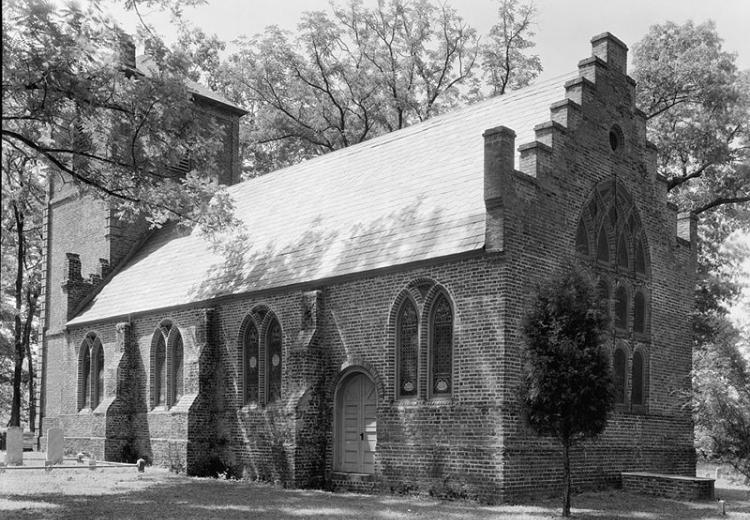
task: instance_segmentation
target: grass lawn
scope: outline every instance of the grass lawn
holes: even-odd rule
[[[216,518],[231,520],[240,518],[294,520],[309,518],[320,520],[336,519],[427,520],[489,520],[493,519],[534,520],[559,518],[559,498],[545,498],[532,503],[517,505],[484,506],[471,502],[444,502],[425,497],[332,493],[315,490],[286,490],[270,485],[241,481],[194,478],[173,474],[162,468],[149,468],[141,475],[133,468],[87,470],[10,470],[0,474],[0,518],[7,519],[151,519],[177,519],[182,520]],[[721,478],[716,485],[717,498],[726,500],[727,516],[720,517],[716,502],[687,502],[643,497],[615,490],[577,494],[573,498],[573,518],[600,519],[646,519],[685,520],[711,518],[750,519],[750,489]],[[26,465],[43,462],[42,454],[25,453]],[[698,471],[701,476],[713,469],[707,467]]]

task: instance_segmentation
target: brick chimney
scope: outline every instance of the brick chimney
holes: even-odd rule
[[[485,237],[485,250],[490,251],[501,251],[503,247],[503,219],[504,211],[503,200],[504,190],[508,188],[506,184],[507,175],[514,170],[515,144],[516,133],[511,129],[503,126],[499,126],[487,130],[483,133],[484,141],[484,197],[486,212]]]

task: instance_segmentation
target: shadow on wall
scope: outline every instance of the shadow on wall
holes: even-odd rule
[[[134,463],[141,457],[151,464],[153,459],[147,418],[148,406],[146,399],[146,373],[139,349],[131,341],[125,340],[124,345],[125,352],[119,363],[117,370],[117,380],[116,397],[107,412],[106,422],[105,445],[106,460]]]

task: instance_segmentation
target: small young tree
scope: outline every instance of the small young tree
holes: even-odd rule
[[[614,402],[613,384],[607,357],[602,348],[602,336],[607,324],[606,314],[600,310],[600,304],[594,288],[580,273],[571,269],[541,288],[532,308],[526,316],[523,327],[527,340],[527,354],[522,395],[522,412],[528,424],[537,434],[556,436],[563,448],[564,482],[563,516],[570,517],[570,449],[584,438],[594,438],[604,430],[608,416]]]

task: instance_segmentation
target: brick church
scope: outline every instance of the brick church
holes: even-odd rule
[[[524,342],[519,326],[538,284],[570,262],[585,270],[608,300],[612,320],[606,343],[616,387],[616,407],[604,435],[573,453],[574,484],[588,486],[617,482],[621,470],[695,474],[692,419],[676,394],[690,387],[691,351],[690,316],[695,265],[695,221],[667,201],[667,181],[656,172],[656,149],[646,139],[646,116],[635,107],[634,82],[626,73],[627,46],[607,32],[592,39],[592,53],[572,74],[468,106],[383,136],[247,181],[239,182],[238,123],[243,110],[204,91],[195,92],[196,103],[225,122],[227,158],[224,178],[246,229],[217,250],[200,235],[167,226],[156,231],[118,221],[108,204],[82,195],[64,183],[52,183],[48,212],[43,364],[43,428],[63,427],[68,452],[84,450],[106,460],[144,459],[199,475],[225,467],[236,473],[297,487],[322,486],[426,491],[444,489],[487,500],[505,500],[557,486],[562,471],[559,445],[530,432],[516,412]]]

